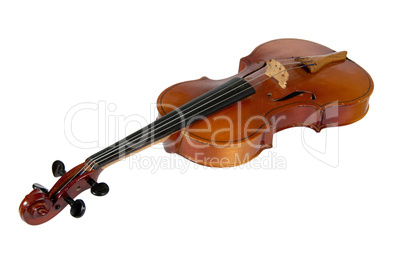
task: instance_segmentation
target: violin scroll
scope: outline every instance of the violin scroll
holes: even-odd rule
[[[52,203],[47,193],[43,192],[40,188],[36,188],[29,194],[28,194],[22,202],[19,209],[20,213],[22,219],[26,221],[25,219],[31,218],[34,223],[40,218],[47,217],[52,207]]]
[[[73,199],[89,188],[94,195],[102,196],[108,193],[109,187],[104,183],[98,183],[97,180],[102,169],[94,170],[85,163],[83,163],[64,173],[52,188],[48,190],[43,186],[37,183],[33,184],[33,189],[22,201],[19,208],[19,212],[22,219],[29,224],[34,225],[38,225],[48,221],[54,217],[68,205],[71,207],[70,214],[77,219],[84,215],[86,209],[85,204],[81,199]],[[58,161],[59,168],[62,162]]]

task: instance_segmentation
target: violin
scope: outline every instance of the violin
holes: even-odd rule
[[[69,205],[71,216],[78,218],[84,215],[86,209],[84,201],[75,198],[88,189],[96,196],[105,196],[110,190],[106,183],[98,182],[98,177],[103,170],[118,161],[158,143],[163,143],[165,150],[170,153],[176,153],[198,164],[213,167],[229,167],[243,164],[253,159],[264,149],[271,148],[274,133],[291,127],[302,126],[311,128],[318,132],[324,128],[351,124],[364,117],[369,107],[369,98],[373,91],[373,81],[369,74],[361,67],[347,57],[347,51],[336,52],[327,47],[310,41],[295,39],[278,39],[263,44],[254,49],[251,54],[241,59],[238,73],[231,77],[220,80],[212,80],[206,77],[176,84],[164,90],[157,99],[158,118],[153,122],[117,142],[90,156],[82,163],[67,172],[63,163],[58,160],[53,163],[52,168],[53,175],[60,178],[50,190],[37,183],[33,184],[33,189],[23,200],[19,208],[20,217],[28,224],[37,225],[49,221]]]

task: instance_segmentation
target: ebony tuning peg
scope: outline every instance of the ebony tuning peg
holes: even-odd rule
[[[70,197],[68,196],[64,198],[67,203],[71,206],[70,213],[72,217],[78,218],[82,217],[84,214],[86,209],[85,204],[81,199],[74,200]]]
[[[103,183],[98,183],[92,179],[90,177],[87,182],[90,184],[91,188],[91,193],[96,196],[102,196],[106,195],[109,191],[109,188],[107,184],[102,182]]]
[[[66,173],[65,166],[63,162],[59,160],[57,160],[53,162],[52,167],[52,172],[54,176],[55,177],[59,177],[65,174]]]
[[[38,189],[42,191],[43,193],[47,194],[49,193],[48,189],[43,186],[42,185],[38,183],[34,183],[32,186],[33,189]]]

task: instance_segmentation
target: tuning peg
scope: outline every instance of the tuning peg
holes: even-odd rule
[[[54,176],[55,177],[59,177],[65,174],[66,173],[65,166],[63,162],[59,160],[57,160],[53,162],[52,167],[52,172]]]
[[[87,182],[90,184],[91,188],[91,193],[96,196],[102,196],[106,195],[109,191],[109,188],[107,184],[102,182],[103,183],[98,183],[91,178],[89,178]]]
[[[33,189],[38,189],[42,191],[43,193],[47,194],[49,193],[48,189],[43,186],[42,185],[38,183],[34,183],[32,186]]]
[[[70,213],[72,217],[78,218],[82,217],[84,214],[86,209],[85,204],[81,199],[74,200],[70,197],[68,196],[64,198],[67,203],[71,206]]]

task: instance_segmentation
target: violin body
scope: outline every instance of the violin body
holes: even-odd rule
[[[369,105],[369,98],[373,90],[373,82],[369,74],[353,61],[347,59],[342,62],[337,62],[326,66],[318,72],[311,73],[302,68],[288,70],[289,78],[286,89],[281,88],[275,80],[267,79],[255,87],[256,93],[243,100],[185,128],[181,132],[170,136],[164,143],[165,150],[170,153],[177,153],[190,160],[203,165],[215,167],[225,167],[243,164],[257,156],[262,150],[272,147],[273,134],[284,129],[297,126],[309,127],[318,132],[326,127],[347,125],[356,122],[367,113]],[[305,55],[320,55],[330,53],[334,51],[319,44],[305,40],[293,39],[280,39],[265,43],[259,46],[249,55],[240,60],[239,73],[234,76],[243,77],[251,71],[256,72],[249,79],[256,77],[261,64],[271,59],[285,59]],[[157,100],[158,111],[161,116],[199,96],[230,79],[214,80],[204,77],[198,80],[176,84],[164,90]],[[274,101],[295,92],[300,93],[295,97],[279,101]]]
[[[357,64],[346,58],[346,52],[336,52],[322,45],[309,41],[294,39],[280,39],[265,43],[259,46],[249,55],[240,60],[239,72],[234,76],[220,80],[212,80],[205,77],[197,80],[180,83],[172,86],[163,91],[157,101],[159,118],[154,122],[91,156],[79,165],[66,172],[62,161],[55,161],[52,166],[53,175],[60,178],[50,190],[39,184],[33,184],[33,190],[22,200],[19,210],[21,218],[30,225],[41,224],[50,220],[66,207],[71,206],[70,214],[74,217],[81,217],[86,210],[83,200],[73,200],[84,191],[90,189],[93,195],[102,196],[108,193],[109,189],[105,183],[98,183],[98,175],[111,164],[162,141],[167,152],[179,154],[196,163],[213,167],[226,167],[239,165],[251,160],[263,150],[272,147],[273,134],[289,127],[302,126],[310,127],[318,132],[323,128],[350,124],[360,119],[368,112],[369,98],[373,90],[373,82],[369,74]]]

